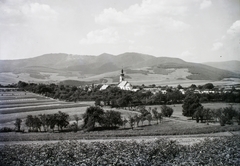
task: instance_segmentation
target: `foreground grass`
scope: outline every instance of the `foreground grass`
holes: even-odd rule
[[[66,141],[55,143],[44,144],[12,145],[0,146],[0,165],[18,166],[19,165],[98,165],[175,165],[240,165],[240,136],[234,136],[232,137],[213,139],[205,139],[203,142],[189,146],[180,145],[173,141],[163,139],[147,142],[123,141],[99,142],[86,143],[75,141]]]
[[[146,136],[150,136],[173,135],[180,135],[201,134],[205,134],[221,132],[232,131],[240,131],[240,125],[230,125],[224,126],[214,125],[198,124],[203,126],[198,127],[198,126],[193,127],[190,122],[187,128],[186,125],[179,122],[166,121],[163,124],[147,126],[141,126],[133,130],[129,128],[121,128],[117,130],[107,130],[99,131],[85,132],[81,131],[75,132],[47,132],[25,133],[18,133],[14,132],[4,133],[0,133],[0,141],[32,141],[55,140],[68,140],[91,139],[112,138],[123,137]]]

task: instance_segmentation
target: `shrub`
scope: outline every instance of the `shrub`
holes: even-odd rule
[[[192,93],[189,93],[185,98],[182,106],[183,108],[183,115],[188,117],[192,117],[197,108],[203,106],[200,103],[199,99],[197,95]]]
[[[0,146],[0,165],[79,165],[155,165],[153,166],[162,165],[168,166],[171,165],[227,165],[240,165],[239,155],[240,153],[240,136],[233,136],[231,137],[227,137],[215,139],[206,139],[202,142],[189,146],[180,145],[175,141],[160,139],[153,141],[140,142],[132,141],[112,141],[87,143],[75,141],[63,141],[55,143],[40,144],[12,145]]]
[[[173,109],[172,108],[165,105],[161,106],[161,111],[163,115],[163,116],[167,117],[171,117],[171,116],[173,113]]]
[[[7,127],[4,127],[0,129],[0,132],[10,132],[15,131],[11,128]]]

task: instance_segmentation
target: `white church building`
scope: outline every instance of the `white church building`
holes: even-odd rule
[[[130,82],[126,81],[124,77],[124,72],[122,68],[121,72],[119,82],[116,86],[121,89],[123,90],[136,91],[139,89],[133,89],[133,87]],[[107,84],[103,85],[100,89],[100,90],[104,90],[108,88],[109,86],[110,85],[105,85]]]
[[[127,81],[124,80],[124,75],[123,68],[121,71],[119,83],[117,86],[118,87],[123,90],[128,90],[132,91],[133,90],[133,86]]]

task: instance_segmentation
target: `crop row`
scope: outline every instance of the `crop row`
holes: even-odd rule
[[[58,109],[67,108],[82,107],[89,106],[86,104],[79,104],[73,103],[75,104],[68,104],[52,105],[47,106],[31,107],[18,108],[10,109],[4,109],[0,110],[0,114],[9,114],[14,113],[27,112],[40,111],[45,110]]]
[[[56,143],[42,144],[12,145],[0,146],[0,165],[12,165],[16,166],[21,165],[96,165],[169,165],[240,165],[240,136],[234,136],[229,138],[213,139],[206,139],[202,142],[191,146],[185,146],[177,144],[177,142],[164,139],[160,139],[148,142],[124,141],[96,142],[90,143],[86,143],[75,141],[65,141]]]
[[[14,100],[29,99],[34,98],[39,99],[43,99],[47,97],[41,96],[31,95],[27,95],[25,96],[0,96],[0,100],[2,101],[7,100]]]
[[[142,136],[152,136],[175,135],[179,135],[200,134],[209,134],[218,132],[235,131],[239,131],[240,127],[237,125],[230,125],[228,126],[221,126],[223,127],[215,126],[210,126],[202,128],[195,128],[191,129],[187,128],[177,129],[172,128],[171,131],[168,127],[164,128],[157,129],[151,130],[152,129],[146,130],[130,130],[130,128],[126,128],[121,130],[108,130],[104,131],[82,132],[62,132],[52,133],[48,132],[26,133],[19,133],[15,132],[5,133],[0,133],[0,142],[9,141],[32,141],[47,140],[45,141],[54,140],[65,140],[86,139],[111,138],[119,138],[124,137],[124,138],[128,137],[133,138],[131,137]],[[182,125],[179,123],[177,123],[177,125]],[[169,124],[167,122],[166,126]],[[160,126],[161,128],[161,125],[157,125]]]
[[[0,109],[5,108],[14,108],[19,107],[17,108],[21,107],[34,106],[46,105],[59,104],[63,104],[67,102],[54,101],[50,100],[45,100],[47,101],[40,102],[26,103],[12,104],[0,105]]]
[[[37,103],[35,104],[40,103],[53,102],[53,100],[45,99],[38,100],[36,99],[34,100],[20,100],[22,101],[18,100],[5,101],[1,101],[1,105],[0,103],[1,106],[6,105],[15,105],[28,104]]]

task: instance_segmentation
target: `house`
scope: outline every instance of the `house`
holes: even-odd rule
[[[110,85],[105,85],[107,84],[103,85],[100,89],[100,90],[104,90],[108,88],[109,86]]]

